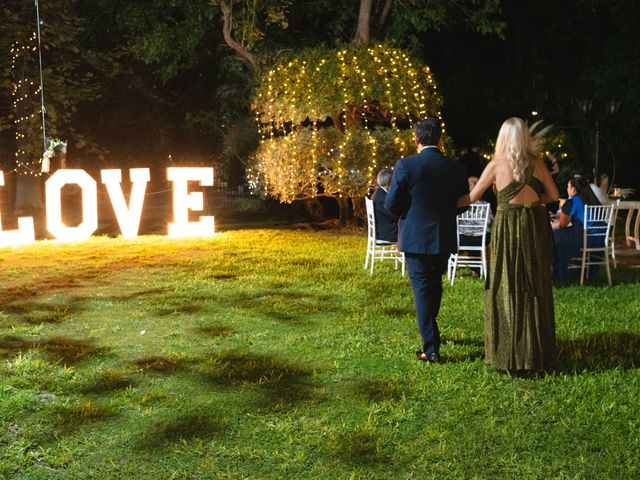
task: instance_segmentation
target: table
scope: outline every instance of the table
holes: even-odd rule
[[[635,246],[636,250],[640,250],[640,236],[639,232],[640,228],[640,201],[619,201],[619,210],[628,210],[625,226],[625,240],[627,246],[631,246],[631,241],[635,242]],[[634,214],[636,212],[636,216],[633,229],[633,235],[631,235],[631,226]]]

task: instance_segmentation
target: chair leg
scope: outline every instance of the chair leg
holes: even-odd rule
[[[483,278],[487,278],[487,269],[486,252],[486,248],[481,250],[481,261],[482,265],[481,269],[481,273],[480,277]]]
[[[375,247],[374,247],[371,260],[370,271],[370,275],[372,276],[374,272],[374,266],[376,258],[376,251]]]
[[[452,267],[451,278],[451,283],[452,287],[454,285],[455,277],[457,266],[458,255],[456,254],[454,254],[454,258]]]
[[[583,285],[584,283],[585,272],[586,262],[586,258],[587,254],[584,250],[583,252],[582,259],[581,268],[580,285]]]
[[[616,243],[612,242],[611,249],[611,255],[614,268],[617,269],[617,265],[615,249],[615,244]]]
[[[611,275],[609,261],[609,257],[607,252],[605,250],[604,254],[605,260],[605,266],[609,285],[612,285]]]
[[[401,257],[401,264],[402,262],[401,269],[402,277],[404,277],[405,273],[405,259],[404,252],[402,252],[400,253]]]

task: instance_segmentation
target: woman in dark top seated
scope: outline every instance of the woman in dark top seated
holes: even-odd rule
[[[379,186],[374,193],[372,198],[374,209],[374,215],[376,226],[376,239],[392,242],[397,242],[398,232],[398,218],[385,208],[384,204],[392,176],[391,170],[387,169],[382,169],[377,176],[377,182]]]
[[[584,178],[574,177],[567,183],[567,190],[569,199],[562,205],[559,223],[553,231],[555,246],[555,257],[554,278],[561,280],[576,277],[580,269],[569,269],[572,258],[578,257],[582,248],[583,238],[584,213],[585,205],[599,205],[600,203],[593,193],[588,182]],[[595,274],[594,270],[590,269],[590,274]]]

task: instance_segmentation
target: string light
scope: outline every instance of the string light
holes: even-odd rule
[[[338,196],[364,195],[372,184],[379,168],[392,166],[399,157],[410,153],[413,144],[411,128],[415,121],[428,115],[436,116],[445,128],[440,111],[443,102],[430,69],[412,58],[404,51],[378,43],[365,49],[344,48],[332,53],[315,49],[275,66],[266,72],[263,82],[259,85],[253,107],[260,132],[260,146],[250,169],[250,185],[286,203],[301,197],[317,195],[317,184],[321,183],[325,193]],[[328,128],[325,118],[330,118],[334,128]]]

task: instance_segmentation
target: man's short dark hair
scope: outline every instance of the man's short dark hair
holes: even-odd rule
[[[415,134],[418,141],[422,146],[433,145],[438,145],[441,134],[441,130],[440,121],[436,118],[432,117],[428,117],[423,120],[416,122],[414,129]]]
[[[386,187],[390,185],[390,183],[392,176],[392,171],[388,169],[384,169],[380,170],[377,175],[377,182],[380,187]]]

